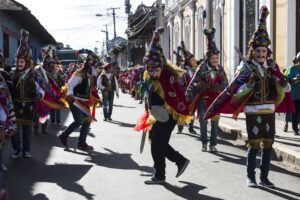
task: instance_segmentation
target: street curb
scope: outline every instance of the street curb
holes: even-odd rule
[[[293,150],[287,148],[279,144],[275,142],[273,145],[273,151],[276,160],[281,161],[286,164],[298,170],[300,170],[300,153]],[[219,129],[224,133],[229,135],[235,140],[240,140],[246,143],[247,143],[248,137],[247,138],[247,133],[226,124],[220,123],[219,124]]]

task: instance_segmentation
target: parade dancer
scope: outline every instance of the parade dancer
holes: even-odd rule
[[[119,90],[117,78],[115,76],[113,72],[113,65],[111,64],[107,64],[104,68],[104,70],[97,80],[97,88],[101,90],[103,99],[103,107],[104,121],[108,121],[107,120],[111,121],[112,119],[111,117],[113,109],[114,94],[116,91],[116,95],[119,99]]]
[[[59,60],[55,49],[52,49],[52,57],[53,61],[52,66],[53,64],[53,70],[51,74],[54,81],[56,84],[58,90],[59,88],[59,92],[61,92],[61,89],[64,85],[64,81],[62,78],[62,72],[60,67],[61,65],[61,61]],[[59,109],[55,109],[50,111],[50,119],[52,124],[56,124],[55,123],[59,126],[61,125],[61,113]]]
[[[177,81],[180,75],[181,75],[185,72],[168,62],[163,54],[159,39],[160,35],[163,31],[163,28],[158,28],[154,33],[150,47],[144,58],[144,62],[146,65],[148,73],[151,79],[151,83],[148,89],[148,99],[150,112],[157,121],[153,124],[149,134],[151,139],[151,152],[154,163],[155,172],[153,177],[149,180],[145,181],[145,184],[160,184],[165,182],[165,157],[177,164],[178,170],[176,177],[178,177],[184,172],[190,161],[169,145],[169,140],[172,132],[176,124],[186,124],[191,118],[184,94]]]
[[[43,98],[45,93],[33,76],[33,70],[31,56],[31,50],[28,42],[29,32],[21,29],[21,38],[20,45],[17,51],[16,56],[16,70],[13,74],[12,78],[13,84],[12,96],[17,118],[18,128],[18,132],[11,137],[13,149],[12,158],[18,158],[22,150],[24,158],[31,158],[30,151],[31,144],[32,126],[34,123],[34,116],[36,108],[36,100],[39,100]],[[23,135],[23,148],[21,149],[21,144],[20,133],[22,129]]]
[[[202,151],[207,151],[207,145],[208,141],[207,136],[207,122],[204,118],[205,111],[223,89],[228,85],[228,81],[223,67],[219,65],[219,51],[216,46],[213,38],[216,31],[214,27],[209,30],[205,29],[204,32],[207,37],[207,50],[206,54],[205,63],[201,65],[195,74],[193,79],[187,89],[186,96],[192,112],[198,109],[199,120],[200,124],[200,137],[202,144]],[[209,149],[211,151],[217,151],[216,147],[217,143],[218,123],[220,117],[219,115],[212,119],[211,120],[211,133]]]
[[[246,125],[248,136],[247,169],[247,175],[246,184],[250,187],[257,187],[255,174],[256,162],[256,155],[262,147],[261,155],[260,170],[260,185],[268,187],[274,187],[274,185],[268,178],[272,149],[272,145],[274,141],[275,129],[275,112],[291,112],[286,108],[291,108],[292,102],[288,97],[285,90],[288,83],[285,77],[280,71],[278,65],[270,57],[270,51],[268,47],[271,43],[266,27],[266,18],[269,13],[267,7],[263,6],[260,10],[260,17],[258,22],[258,26],[249,42],[249,50],[247,60],[241,57],[244,61],[242,67],[228,87],[220,94],[212,105],[208,109],[205,115],[206,119],[213,117],[217,114],[222,113],[233,113],[235,119],[241,110],[246,114]]]
[[[193,77],[195,70],[197,66],[197,62],[193,55],[189,51],[185,49],[185,46],[183,41],[181,41],[181,46],[177,47],[177,51],[173,53],[175,53],[177,57],[176,60],[176,65],[186,71],[182,77],[180,78],[179,83],[185,94],[187,88]],[[189,133],[196,134],[196,132],[193,127],[194,125],[194,120],[193,118],[189,124]],[[178,130],[177,134],[181,134],[183,129],[183,125],[178,125]],[[181,51],[184,57],[184,59],[182,59],[180,55],[180,51]]]
[[[91,79],[92,67],[97,67],[101,64],[100,60],[97,55],[93,52],[87,49],[82,49],[77,52],[77,54],[88,54],[84,64],[80,69],[75,72],[69,80],[67,86],[67,98],[71,112],[73,116],[74,120],[62,133],[59,137],[62,144],[66,147],[68,147],[67,140],[70,134],[76,129],[81,126],[79,139],[78,142],[78,149],[85,150],[89,150],[94,148],[86,143],[86,139],[89,129],[91,122],[91,118],[87,115],[90,115],[90,105],[96,103],[92,101],[100,101],[97,96],[94,92],[95,87]],[[86,112],[82,111],[86,109]]]

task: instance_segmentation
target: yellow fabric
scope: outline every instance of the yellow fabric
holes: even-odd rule
[[[256,149],[260,147],[264,149],[269,148],[270,148],[273,142],[273,140],[271,139],[256,139],[254,140],[250,140],[247,145],[247,147],[254,149]]]
[[[274,110],[268,109],[262,109],[260,110],[258,111],[260,112],[247,112],[247,114],[271,114],[275,112]]]
[[[49,107],[53,109],[65,109],[69,107],[67,105],[63,105],[50,102],[45,100],[46,99],[41,99],[41,101],[47,105]]]
[[[177,124],[182,125],[188,124],[193,118],[193,116],[187,115],[183,115],[179,113],[178,113],[169,105],[165,102],[164,107],[165,105],[166,110],[168,113],[168,114],[172,115],[173,119],[178,122],[177,123]],[[154,88],[154,90],[164,101],[165,97],[164,91],[159,81],[152,81],[152,84]]]

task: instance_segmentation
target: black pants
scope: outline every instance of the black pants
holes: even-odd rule
[[[300,117],[300,100],[294,100],[295,111],[296,112],[292,113],[292,127],[295,132],[298,132],[298,125]]]
[[[156,122],[152,127],[149,134],[152,141],[151,144],[151,151],[154,162],[155,173],[155,177],[162,179],[165,179],[165,158],[167,158],[171,161],[176,163],[177,165],[185,161],[185,159],[179,152],[174,150],[169,144],[169,140],[172,132],[176,124],[176,122],[170,115],[170,119],[166,122],[164,123],[160,122]]]

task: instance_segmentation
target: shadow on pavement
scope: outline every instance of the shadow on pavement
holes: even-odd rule
[[[170,184],[168,183],[163,184],[163,185],[166,189],[170,191],[176,195],[185,199],[193,199],[214,200],[222,200],[219,198],[212,197],[205,195],[199,194],[199,191],[205,189],[206,187],[196,184],[190,182],[180,181],[178,182],[185,184],[187,184],[186,185],[182,187],[178,187]]]
[[[300,142],[300,136],[299,138],[295,138],[291,137],[281,136],[275,135],[275,138],[287,140],[295,141],[296,142]]]
[[[77,165],[65,164],[45,165],[45,164],[33,159],[29,160],[16,160],[15,165],[10,168],[8,172],[8,177],[15,177],[14,179],[10,179],[9,184],[10,188],[13,188],[13,191],[19,191],[17,192],[10,192],[10,199],[14,199],[18,200],[23,199],[33,199],[33,195],[30,191],[34,191],[34,185],[37,183],[54,183],[61,187],[62,189],[79,194],[85,197],[89,200],[93,198],[94,195],[87,192],[78,182],[90,169],[93,165]],[[45,199],[41,197],[36,197],[34,198]]]
[[[298,193],[293,192],[285,189],[277,188],[277,187],[273,189],[268,188],[264,187],[260,187],[262,186],[258,187],[260,189],[266,192],[268,192],[280,197],[287,200],[299,200],[299,198],[295,198],[287,195],[288,194],[283,194],[286,193],[299,197],[300,197],[300,194]],[[281,193],[282,192],[284,193]]]
[[[133,154],[123,153],[118,153],[106,148],[103,149],[109,153],[103,153],[95,151],[80,151],[76,149],[72,150],[73,149],[66,149],[65,151],[85,156],[89,156],[84,160],[87,162],[95,164],[99,166],[116,169],[129,170],[138,170],[142,172],[151,173],[153,173],[153,168],[151,167],[138,165],[132,158],[131,155]]]
[[[112,120],[114,121],[108,121],[106,122],[114,124],[124,127],[133,128],[137,125],[135,124],[131,124],[123,122]]]
[[[34,195],[32,199],[33,200],[49,200],[49,198],[44,194],[39,193],[35,195]]]
[[[235,154],[224,152],[218,151],[213,153],[211,153],[221,158],[222,161],[233,163],[241,165],[244,165],[246,169],[246,156],[240,156]],[[284,174],[290,175],[295,177],[300,178],[300,174],[295,172],[292,172],[277,166],[271,163],[270,166],[270,171],[272,171]],[[260,161],[259,157],[257,160],[257,168],[258,168]]]
[[[62,164],[47,165],[45,164],[49,158],[51,149],[56,146],[62,147],[57,137],[57,136],[62,127],[50,125],[52,126],[47,127],[49,134],[47,135],[33,135],[31,149],[32,159],[26,159],[22,158],[14,159],[9,158],[12,150],[11,143],[7,139],[3,162],[8,166],[7,179],[7,184],[9,200],[22,200],[20,199],[29,200],[48,200],[49,198],[44,193],[33,194],[35,187],[37,183],[53,183],[59,186],[63,189],[84,196],[87,200],[92,200],[94,195],[87,192],[78,182],[91,169],[92,165],[84,165]],[[61,112],[61,122],[64,123],[70,113],[67,109]],[[61,199],[59,196],[57,199]]]
[[[116,104],[115,106],[115,104],[112,106],[117,107],[130,108],[135,108],[137,107],[129,106],[118,105]]]

